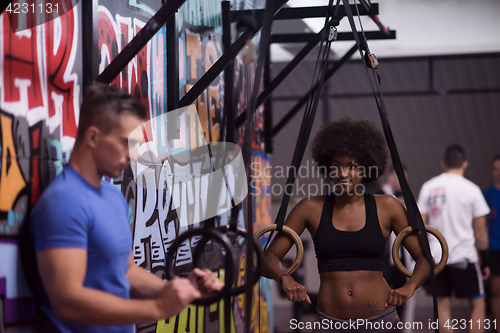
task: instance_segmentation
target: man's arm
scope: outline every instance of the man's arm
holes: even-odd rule
[[[474,231],[476,242],[476,247],[480,255],[481,261],[480,260],[482,274],[484,279],[488,278],[490,274],[489,261],[489,255],[488,253],[489,243],[487,225],[487,216],[486,215],[478,217],[473,219],[473,223]]]
[[[153,299],[124,299],[102,291],[83,286],[87,265],[87,253],[85,249],[75,248],[58,248],[38,251],[37,260],[41,278],[57,319],[88,324],[101,325],[124,325],[157,320],[170,317],[179,313],[183,308],[201,295],[197,288],[187,279],[176,278],[167,282],[163,282],[159,279],[154,277],[146,277],[134,269],[131,273],[135,291],[140,286],[144,286],[147,282],[152,281],[154,286],[149,290],[143,291],[144,296],[153,291],[158,295]],[[159,288],[161,282],[163,283],[163,287]]]
[[[426,226],[428,223],[428,218],[427,214],[421,214],[422,218],[423,221]]]
[[[489,246],[488,240],[487,219],[487,215],[477,217],[473,219],[473,225],[476,242],[476,248],[480,251],[487,250]]]
[[[155,275],[136,265],[131,254],[129,260],[129,267],[127,273],[127,278],[131,286],[131,298],[148,299],[152,299],[157,298],[167,283]],[[188,278],[198,291],[200,291],[202,297],[208,296],[213,292],[217,290],[221,290],[225,284],[213,275],[212,271],[205,269],[203,270],[195,268]]]
[[[129,260],[129,265],[127,273],[127,278],[130,284],[131,288],[131,297],[141,299],[149,299],[156,298],[165,286],[166,282],[160,278],[135,264],[132,253],[131,252]]]

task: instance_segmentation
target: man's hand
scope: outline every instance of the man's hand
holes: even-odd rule
[[[491,272],[490,269],[490,254],[488,250],[483,250],[479,251],[479,264],[481,269],[482,277],[483,280],[487,280],[489,277]]]
[[[167,282],[161,291],[159,297],[155,300],[160,316],[158,317],[168,318],[179,313],[194,300],[200,298],[202,294],[192,283],[190,279],[175,277],[175,278]]]
[[[214,291],[220,290],[224,287],[224,283],[214,276],[210,270],[206,269],[203,270],[195,268],[188,278],[184,278],[176,277],[165,284],[155,301],[156,307],[159,313],[159,317],[164,318],[168,318],[179,313],[188,305],[198,298],[209,296]]]
[[[201,293],[201,297],[206,297],[215,291],[219,291],[224,287],[224,283],[214,276],[212,272],[208,269],[203,269],[195,268],[191,273],[188,278],[196,289]]]
[[[481,271],[482,271],[482,278],[483,280],[487,280],[490,276],[491,274],[490,267],[486,266],[487,267],[483,267]]]
[[[79,248],[57,248],[39,251],[37,255],[38,265],[41,277],[57,318],[61,320],[96,325],[124,325],[154,321],[161,319],[169,318],[178,314],[196,299],[202,297],[202,293],[190,279],[177,277],[168,281],[163,281],[152,274],[137,266],[131,261],[127,275],[132,288],[141,299],[124,299],[112,294],[84,286],[85,272],[87,268],[87,251]]]

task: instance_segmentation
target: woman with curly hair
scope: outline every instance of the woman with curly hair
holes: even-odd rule
[[[397,234],[409,225],[406,210],[395,197],[388,195],[371,195],[364,193],[364,186],[380,177],[385,171],[388,154],[383,135],[372,122],[365,120],[356,121],[349,118],[343,118],[339,121],[326,123],[317,134],[312,144],[312,157],[333,184],[333,192],[327,195],[307,198],[300,201],[288,215],[285,224],[300,235],[307,228],[313,240],[320,277],[317,311],[318,315],[314,324],[315,331],[369,331],[384,332],[398,330],[399,317],[395,311],[396,306],[403,306],[430,274],[430,268],[421,249],[417,234],[409,235],[403,243],[416,262],[413,276],[400,288],[391,290],[382,275],[383,261],[386,241],[392,230]],[[281,261],[294,243],[286,235],[278,234],[265,253],[266,273],[281,284],[289,300],[311,302],[305,287],[288,275],[281,265]]]

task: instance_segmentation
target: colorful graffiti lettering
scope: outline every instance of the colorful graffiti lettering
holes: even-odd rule
[[[35,304],[18,259],[21,249],[20,234],[30,209],[36,201],[42,191],[60,171],[63,163],[67,161],[75,139],[79,114],[80,92],[79,76],[75,71],[78,45],[79,7],[74,7],[71,11],[42,25],[16,33],[11,31],[8,15],[0,15],[0,196],[0,308],[0,331],[5,331],[4,324],[12,330],[22,326],[24,331],[30,331],[30,323],[35,316]],[[26,26],[26,22],[19,18],[13,25]],[[35,19],[29,15],[21,16],[25,20]]]
[[[98,48],[100,56],[99,73],[101,73],[106,67],[123,49],[144,26],[145,23],[135,18],[118,16],[117,14],[114,19],[110,11],[102,5],[98,7]],[[150,71],[150,61],[151,57],[150,53],[151,45],[151,40],[129,63],[127,67],[121,72],[119,76],[112,81],[112,84],[126,90],[140,100],[149,112],[150,108]]]
[[[14,115],[26,117],[31,127],[39,121],[46,121],[51,134],[60,127],[60,135],[56,138],[62,142],[64,150],[71,148],[76,134],[79,105],[80,87],[78,83],[78,77],[73,71],[78,45],[78,9],[76,7],[65,15],[37,27],[17,33],[11,33],[10,24],[6,15],[2,15],[1,21],[3,32],[0,36],[0,43],[2,47],[0,61],[1,72],[0,103],[2,109],[6,112]]]
[[[269,156],[258,151],[253,151],[252,161],[250,169],[253,174],[253,184],[250,186],[256,191],[252,198],[254,217],[254,223],[256,230],[261,228],[271,223],[271,186],[270,163]]]
[[[222,33],[221,10],[220,1],[187,0],[185,4],[180,7],[178,17],[178,27],[179,31],[183,31],[186,27],[195,26],[206,28],[213,28],[214,32],[220,35]]]
[[[0,81],[1,135],[1,165],[0,192],[2,196],[0,203],[0,234],[15,235],[28,209],[36,200],[41,190],[60,170],[63,162],[67,161],[76,135],[76,122],[79,106],[80,87],[78,83],[78,77],[73,71],[77,47],[78,8],[76,7],[65,15],[37,27],[17,33],[10,32],[7,15],[0,16],[0,23],[4,31],[0,35]],[[52,170],[50,178],[40,177],[40,168],[46,169],[42,161]],[[28,201],[28,194],[32,195],[32,200]]]
[[[179,119],[180,135],[174,146],[166,147],[167,135],[165,90],[166,86],[166,52],[165,45],[166,31],[163,27],[139,54],[146,54],[147,63],[141,63],[137,56],[112,83],[135,93],[125,81],[132,79],[134,71],[142,72],[140,82],[147,82],[151,90],[143,94],[144,83],[141,87],[141,100],[149,98],[151,120],[148,129],[156,138],[158,152],[192,149],[220,140],[221,122],[223,112],[221,103],[223,87],[223,77],[218,78],[195,100],[197,115],[188,113]],[[132,170],[126,170],[122,179],[114,182],[121,188],[129,204],[134,242],[133,254],[136,263],[161,277],[165,276],[165,255],[175,238],[186,229],[180,225],[174,209],[179,202],[190,202],[191,193],[199,192],[200,185],[193,181],[190,187],[181,187],[172,192],[163,176],[164,172],[142,174],[135,184]],[[179,89],[181,98],[216,61],[221,53],[220,18],[220,1],[188,1],[180,9],[178,14],[179,58]],[[221,302],[207,308],[190,306],[179,315],[164,321],[137,326],[140,333],[155,329],[159,332],[224,332],[222,306]],[[111,7],[99,6],[99,39],[98,46],[100,54],[99,72],[105,67],[137,32],[131,25],[137,19],[113,14]],[[182,244],[178,251],[176,269],[179,274],[192,270],[192,250],[199,239],[195,238]],[[254,203],[259,209],[256,219],[262,225],[270,222],[268,197],[264,196]],[[214,270],[223,262],[224,252],[220,247],[207,246],[211,266]],[[165,164],[161,167],[177,174],[182,173],[191,174],[196,171],[177,164]],[[215,219],[218,226],[228,224],[230,214],[223,214]],[[268,312],[264,305],[265,313],[254,309],[253,313],[265,318],[260,326],[268,324]],[[245,226],[244,214],[240,211],[237,224]],[[134,174],[140,174],[145,167],[138,163]],[[269,163],[268,159],[257,155],[258,163]],[[252,76],[244,75],[240,84],[245,84]],[[198,162],[190,160],[188,168],[195,168]],[[265,294],[256,292],[254,296],[258,300]],[[236,297],[232,302],[234,310],[237,310]],[[218,272],[223,278],[223,267]],[[137,62],[143,69],[138,71]],[[252,68],[245,68],[250,74]],[[254,331],[261,331],[258,326]],[[209,11],[201,11],[202,7]]]
[[[184,59],[181,61],[184,65],[184,70],[180,74],[181,79],[186,81],[185,86],[180,88],[181,94],[189,91],[194,84],[208,71],[218,58],[221,53],[214,41],[216,38],[213,33],[194,33],[185,27],[180,37],[179,46],[184,48],[179,51],[181,56],[184,55]],[[207,143],[210,142],[218,142],[220,139],[220,126],[222,117],[221,102],[220,104],[222,89],[222,78],[219,77],[198,97],[195,103]]]
[[[77,131],[81,90],[78,46],[80,7],[76,5],[71,11],[42,25],[13,34],[8,17],[0,14],[0,167],[0,303],[0,325],[7,324],[10,330],[34,317],[34,303],[16,259],[20,248],[17,238],[29,211],[44,189],[58,174],[69,159]],[[190,194],[200,190],[201,185],[193,181],[192,188],[182,188],[172,194],[162,175],[146,175],[136,183],[131,169],[127,169],[120,179],[114,180],[115,185],[120,188],[129,205],[129,222],[134,235],[133,255],[136,263],[161,277],[165,275],[164,258],[174,239],[186,229],[180,225],[174,209],[179,202],[190,200]],[[188,0],[178,11],[179,65],[179,89],[182,97],[216,61],[221,54],[221,17],[220,0]],[[134,58],[112,83],[127,90],[145,105],[153,121],[146,132],[165,138],[167,130],[163,117],[166,111],[166,29],[162,28]],[[94,64],[100,73],[144,26],[146,21],[158,8],[159,2],[130,0],[123,7],[115,6],[115,2],[102,1],[98,7],[97,38],[98,58]],[[224,110],[222,105],[223,79],[221,75],[196,100],[197,115],[189,114],[179,120],[181,128],[186,129],[172,150],[192,148],[219,141]],[[177,332],[185,331],[208,332],[223,332],[223,305],[222,301],[209,307],[189,307],[178,316],[163,322],[145,324],[138,327],[138,331]],[[179,275],[192,269],[192,250],[199,239],[193,239],[180,246],[176,268]],[[207,262],[223,280],[225,271],[221,265],[226,251],[215,244],[209,243],[203,257],[210,258]],[[255,223],[264,223],[270,214],[264,198],[253,203],[257,210]],[[267,312],[254,305],[253,313],[261,314],[261,324],[255,331],[268,324]],[[229,212],[216,217],[216,225],[226,225],[230,218]],[[253,296],[269,306],[265,287],[264,293],[258,292]],[[241,81],[244,86],[251,78],[252,68],[248,67]],[[238,323],[238,301],[232,300],[234,321]],[[181,163],[162,166],[180,173]],[[240,209],[237,224],[245,227],[244,215]],[[269,162],[265,157],[254,157],[264,165]],[[25,20],[35,20],[35,16],[25,15]],[[22,26],[27,24],[21,20],[12,23]],[[197,161],[193,161],[191,168],[197,168]],[[140,186],[141,182],[156,186]],[[258,143],[254,149],[263,148]],[[240,331],[236,324],[233,330]],[[252,141],[258,141],[258,134]]]

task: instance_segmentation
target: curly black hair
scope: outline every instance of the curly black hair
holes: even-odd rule
[[[348,117],[344,117],[338,121],[329,122],[323,125],[316,135],[312,143],[311,150],[312,157],[317,163],[323,174],[330,169],[333,156],[351,156],[359,160],[362,165],[370,172],[365,172],[365,177],[362,183],[369,183],[374,181],[378,178],[383,175],[386,169],[388,155],[386,142],[382,133],[373,122],[366,120],[354,120]],[[373,167],[377,172],[372,172]]]

